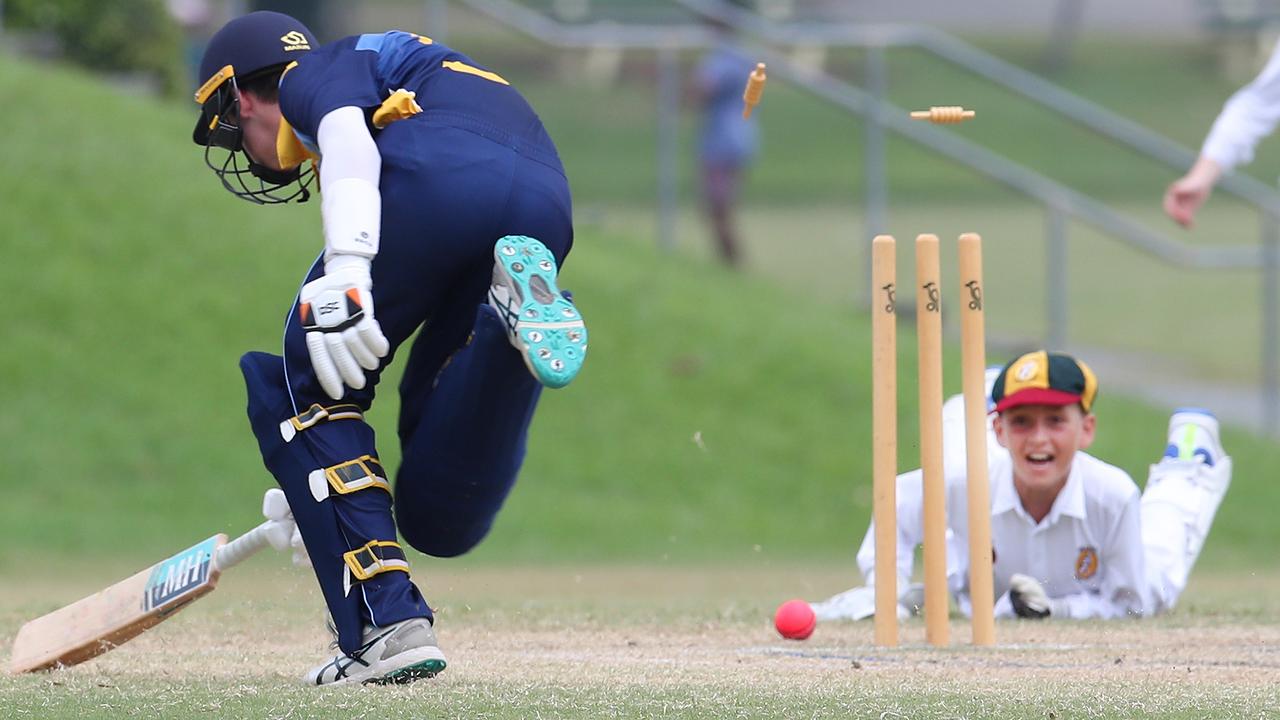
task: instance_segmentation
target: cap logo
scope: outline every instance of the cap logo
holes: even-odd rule
[[[1031,359],[1019,366],[1015,373],[1015,378],[1019,381],[1024,383],[1029,381],[1038,373],[1038,366],[1035,360]]]
[[[287,52],[301,50],[311,50],[310,42],[302,32],[294,30],[280,37],[281,42],[284,44],[283,50]]]

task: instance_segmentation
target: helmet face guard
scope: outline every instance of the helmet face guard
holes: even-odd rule
[[[233,67],[228,64],[208,79],[195,95],[195,101],[201,105],[201,114],[193,133],[193,140],[205,148],[204,157],[206,164],[217,176],[227,190],[238,197],[257,204],[279,204],[291,202],[306,202],[310,196],[309,186],[315,181],[314,164],[303,170],[301,165],[286,170],[276,170],[254,161],[245,150],[243,143],[243,130],[240,125],[240,94]]]

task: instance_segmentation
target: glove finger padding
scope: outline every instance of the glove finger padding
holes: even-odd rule
[[[1020,617],[1034,619],[1042,619],[1050,615],[1050,601],[1042,585],[1032,577],[1020,574],[1014,574],[1010,579],[1009,599],[1015,613]]]
[[[348,386],[354,389],[362,389],[366,383],[364,373],[341,334],[337,333],[324,333],[324,339],[327,350],[342,378]]]
[[[373,316],[371,301],[367,301],[365,305],[367,309],[365,318],[358,323],[356,328],[364,344],[376,358],[383,358],[389,353],[389,343],[382,331],[380,325]],[[367,367],[368,370],[377,369],[376,361],[373,366]]]
[[[302,538],[300,532],[295,525],[290,541],[290,545],[293,549],[292,561],[296,566],[301,567],[308,568],[312,567],[312,563]]]
[[[378,366],[378,357],[372,352],[363,339],[358,328],[354,327],[343,331],[342,338],[350,352],[359,366],[367,370],[375,370]]]
[[[341,377],[327,349],[325,341],[325,333],[319,332],[309,332],[305,335],[313,370],[321,386],[327,395],[334,399],[341,399],[345,393]]]

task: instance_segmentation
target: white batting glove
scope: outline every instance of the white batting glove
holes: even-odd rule
[[[1053,613],[1055,603],[1048,596],[1042,585],[1033,577],[1021,574],[1013,574],[1010,579],[1009,599],[1015,614],[1021,618],[1040,619],[1050,617]]]
[[[377,370],[380,359],[389,353],[389,344],[375,318],[371,290],[370,259],[350,255],[337,255],[326,261],[326,274],[304,285],[300,293],[299,311],[313,368],[324,391],[333,399],[341,399],[345,393],[345,385],[360,390],[366,385],[365,370]]]
[[[292,557],[292,561],[295,566],[302,568],[311,568],[312,564],[299,530],[295,524],[290,540],[290,545],[293,549]]]
[[[272,488],[267,491],[264,497],[263,514],[273,524],[267,536],[271,546],[278,551],[292,550],[292,561],[297,567],[311,568],[312,564],[286,498],[282,490],[278,488]]]
[[[279,488],[271,488],[265,492],[263,503],[263,515],[270,523],[270,528],[266,535],[270,545],[277,550],[288,550],[291,535],[296,532],[296,525],[283,490]]]

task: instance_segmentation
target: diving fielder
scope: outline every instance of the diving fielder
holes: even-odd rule
[[[1097,378],[1087,365],[1068,355],[1041,351],[1020,356],[1000,370],[988,371],[990,414],[987,438],[991,494],[991,523],[996,617],[1111,618],[1144,616],[1173,609],[1185,585],[1231,480],[1231,460],[1221,446],[1217,419],[1206,410],[1185,408],[1171,415],[1164,455],[1151,467],[1142,492],[1126,472],[1087,453],[1097,433],[1097,419],[1092,412],[1098,389]],[[963,397],[955,396],[944,405],[944,470],[947,494],[947,567],[949,588],[963,613],[969,614],[966,466]],[[920,470],[913,470],[897,477],[897,563],[901,616],[913,612],[919,590],[909,586],[915,550],[923,538]],[[819,620],[867,618],[874,614],[874,524],[868,530],[856,559],[867,583],[813,605]]]
[[[541,389],[569,384],[581,367],[587,350],[587,333],[575,305],[557,289],[556,276],[573,244],[570,192],[557,151],[534,111],[504,77],[428,37],[397,31],[352,36],[321,47],[307,27],[283,13],[255,12],[232,20],[213,36],[202,59],[194,140],[227,190],[260,205],[307,200],[318,187],[325,248],[305,275],[285,318],[282,356],[252,351],[240,360],[248,391],[248,415],[265,463],[286,495],[332,618],[339,652],[306,674],[308,683],[403,682],[436,674],[447,664],[434,635],[432,610],[413,581],[397,532],[422,553],[444,558],[467,552],[485,536],[515,480],[525,453],[527,433]],[[393,480],[379,460],[372,429],[365,421],[381,372],[418,328],[405,360],[398,431],[404,458]]]

